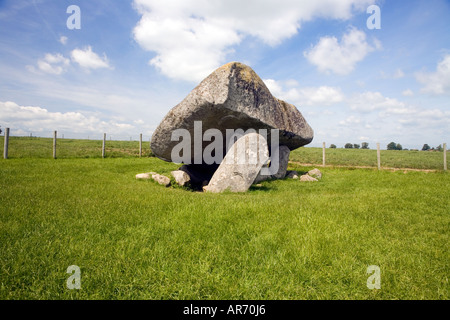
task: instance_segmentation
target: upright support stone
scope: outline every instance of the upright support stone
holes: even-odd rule
[[[286,177],[290,153],[290,149],[286,146],[282,145],[283,146],[279,146],[278,155],[278,170],[275,174],[269,175],[262,175],[261,172],[256,177],[254,182],[255,184],[269,179],[282,179]],[[271,159],[271,163],[275,162],[274,161],[273,156],[272,154]]]
[[[247,191],[254,181],[263,166],[269,158],[269,154],[267,142],[264,137],[256,133],[250,133],[238,139],[229,150],[219,167],[204,190],[208,192],[219,193],[228,190],[232,192],[243,192]]]

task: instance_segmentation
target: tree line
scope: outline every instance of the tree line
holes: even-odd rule
[[[360,144],[346,143],[344,146],[345,149],[370,149],[369,147],[369,143],[365,142],[362,142],[360,146]],[[408,150],[408,149],[401,147],[403,146],[399,143],[391,142],[387,145],[387,150]],[[440,145],[435,148],[430,147],[428,144],[424,144],[421,150],[424,151],[443,151],[443,149],[442,145]],[[330,144],[330,148],[336,148],[338,147],[334,144]],[[417,150],[418,152],[418,149],[411,149],[413,150]]]

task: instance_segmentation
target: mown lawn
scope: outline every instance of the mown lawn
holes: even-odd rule
[[[360,169],[325,168],[323,180],[315,183],[302,183],[297,180],[268,181],[244,194],[209,194],[192,192],[177,188],[165,188],[150,181],[137,181],[134,177],[137,173],[155,171],[167,174],[178,166],[155,159],[130,157],[101,159],[18,159],[0,160],[0,299],[449,299],[449,241],[450,175],[443,172],[395,172]],[[81,290],[66,289],[67,269],[71,264],[81,267]],[[378,265],[381,270],[381,290],[369,290],[366,285],[368,265]],[[300,172],[311,168],[294,166]]]

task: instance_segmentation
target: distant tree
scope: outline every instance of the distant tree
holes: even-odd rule
[[[402,150],[403,149],[401,144],[397,144],[396,146],[396,150]]]
[[[392,142],[387,145],[387,150],[397,150],[397,144],[394,142]]]
[[[360,145],[359,144],[355,144],[352,146],[356,149],[359,149],[360,147]]]
[[[422,151],[426,151],[430,150],[430,146],[428,144],[424,144],[422,150]]]
[[[364,149],[369,149],[369,146],[368,148],[369,144],[370,143],[364,142],[362,142],[362,144],[361,148]]]
[[[436,147],[436,150],[440,152],[444,150],[443,149],[442,145],[438,145],[440,146]]]
[[[346,143],[345,146],[346,150],[347,149],[353,148],[353,144],[349,143]]]
[[[331,148],[337,148],[335,144],[331,144],[330,147]]]

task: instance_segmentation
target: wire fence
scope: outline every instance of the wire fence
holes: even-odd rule
[[[52,132],[52,138],[31,136],[10,136],[10,130],[6,127],[4,136],[0,137],[3,148],[3,159],[14,158],[52,158],[56,159],[73,158],[91,158],[132,157],[145,157],[152,156],[150,145],[150,138],[144,140],[143,134],[138,134],[138,140],[112,140],[110,135],[104,133],[102,139],[77,139],[65,138],[56,131]]]
[[[3,158],[51,158],[55,159],[74,158],[104,158],[127,157],[149,157],[153,156],[150,146],[150,137],[143,138],[143,134],[138,135],[138,140],[114,140],[107,133],[103,133],[103,138],[94,140],[88,139],[68,139],[54,131],[51,138],[44,138],[31,136],[27,137],[10,136],[10,129],[6,128],[4,136],[0,137],[3,148]],[[447,159],[447,144],[443,143],[443,151],[424,151],[410,150],[406,151],[388,150],[381,150],[379,142],[376,149],[347,149],[327,148],[324,141],[322,148],[307,147],[299,148],[290,153],[290,162],[305,165],[324,166],[334,166],[384,169],[398,168],[403,169],[440,170],[447,171],[448,164]]]

